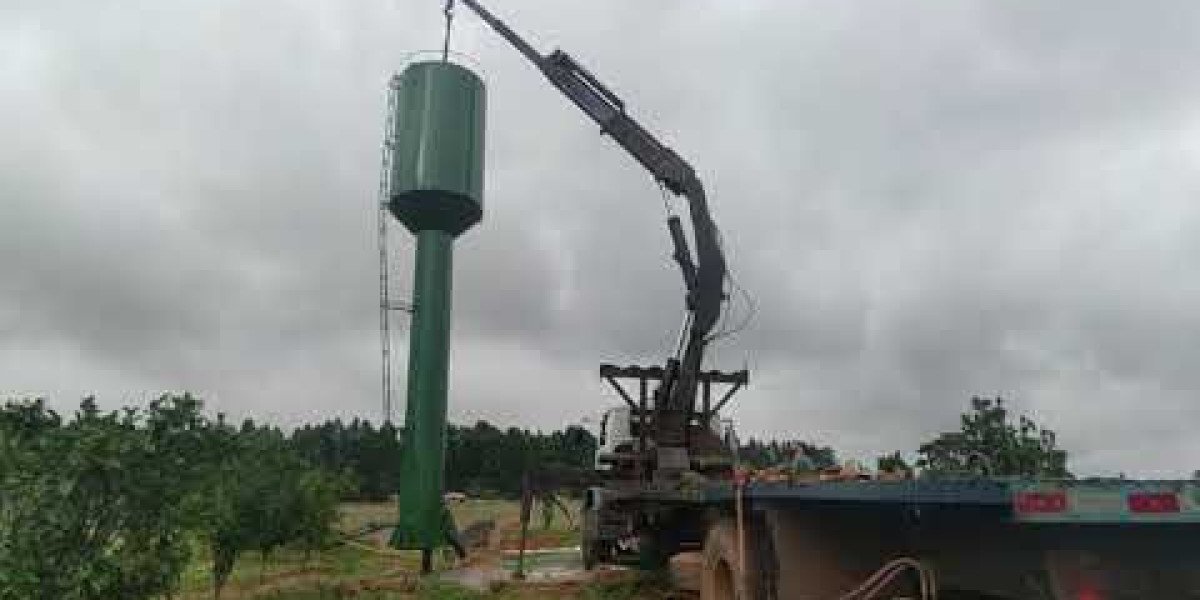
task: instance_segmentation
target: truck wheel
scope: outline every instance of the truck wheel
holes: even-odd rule
[[[590,571],[599,563],[610,559],[610,554],[608,542],[600,538],[599,516],[597,510],[589,506],[585,506],[583,513],[583,522],[581,540],[581,556],[584,569]]]
[[[703,546],[701,574],[701,600],[756,600],[761,597],[757,592],[756,577],[748,576],[744,586],[739,585],[738,539],[736,526],[732,520],[725,519],[715,524],[709,531]],[[748,575],[753,575],[756,571],[752,542],[749,538],[751,532],[747,530],[746,571]]]
[[[594,569],[598,564],[609,559],[609,554],[606,550],[607,547],[605,542],[596,540],[584,540],[581,544],[582,563],[585,570],[590,571]]]
[[[591,543],[587,541],[583,541],[581,544],[581,559],[584,570],[589,571],[593,570],[596,564],[595,551]]]
[[[651,532],[645,532],[638,536],[638,565],[640,570],[647,572],[661,571],[666,568],[669,555],[666,550],[666,546],[661,536]]]

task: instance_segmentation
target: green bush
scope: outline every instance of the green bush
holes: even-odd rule
[[[143,411],[129,409],[101,414],[91,399],[86,399],[69,422],[47,409],[41,400],[10,402],[0,411],[0,582],[0,598],[40,599],[149,598],[174,589],[189,555],[185,535],[187,517],[180,505],[191,489],[196,454],[202,446],[202,425],[196,400],[188,396],[163,397]]]
[[[10,402],[0,409],[0,600],[138,600],[166,595],[177,590],[192,547],[188,540],[199,535],[214,552],[214,580],[222,582],[242,550],[255,549],[264,557],[284,543],[294,543],[311,550],[329,542],[339,489],[334,482],[290,450],[278,430],[232,430],[219,419],[214,423],[201,416],[201,403],[191,395],[163,396],[145,408],[103,412],[88,398],[68,421],[37,400]]]

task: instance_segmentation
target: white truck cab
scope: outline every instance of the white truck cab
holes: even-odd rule
[[[605,411],[601,419],[597,453],[594,461],[595,469],[599,471],[611,470],[614,464],[639,452],[639,434],[632,410],[629,406],[614,406]],[[715,413],[709,421],[709,429],[716,434],[731,448],[736,448],[737,441],[732,419],[723,419]]]
[[[633,431],[632,410],[626,406],[616,406],[605,411],[600,422],[600,431],[597,451],[594,461],[596,470],[601,471],[611,469],[619,454],[623,452],[631,452],[635,449],[638,442],[637,438]]]

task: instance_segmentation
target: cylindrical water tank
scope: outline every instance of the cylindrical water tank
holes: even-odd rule
[[[443,61],[417,62],[407,67],[395,80],[396,110],[394,122],[389,209],[413,233],[423,230],[440,230],[456,236],[478,222],[482,215],[485,111],[485,88],[481,78],[460,65]]]

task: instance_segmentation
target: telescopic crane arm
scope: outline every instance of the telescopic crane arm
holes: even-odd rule
[[[602,134],[610,136],[641,164],[664,188],[687,199],[696,249],[694,260],[679,218],[673,215],[667,220],[673,247],[673,257],[680,267],[687,290],[686,306],[691,313],[682,356],[671,360],[667,369],[673,376],[665,377],[660,399],[666,402],[658,407],[669,412],[689,414],[695,397],[704,348],[721,312],[726,265],[717,230],[709,211],[704,189],[693,168],[671,149],[664,145],[626,113],[623,101],[565,52],[558,50],[543,56],[475,0],[460,0],[538,68],[549,81],[600,126]],[[659,443],[678,445],[677,435],[669,435]],[[680,427],[686,427],[686,415]]]

